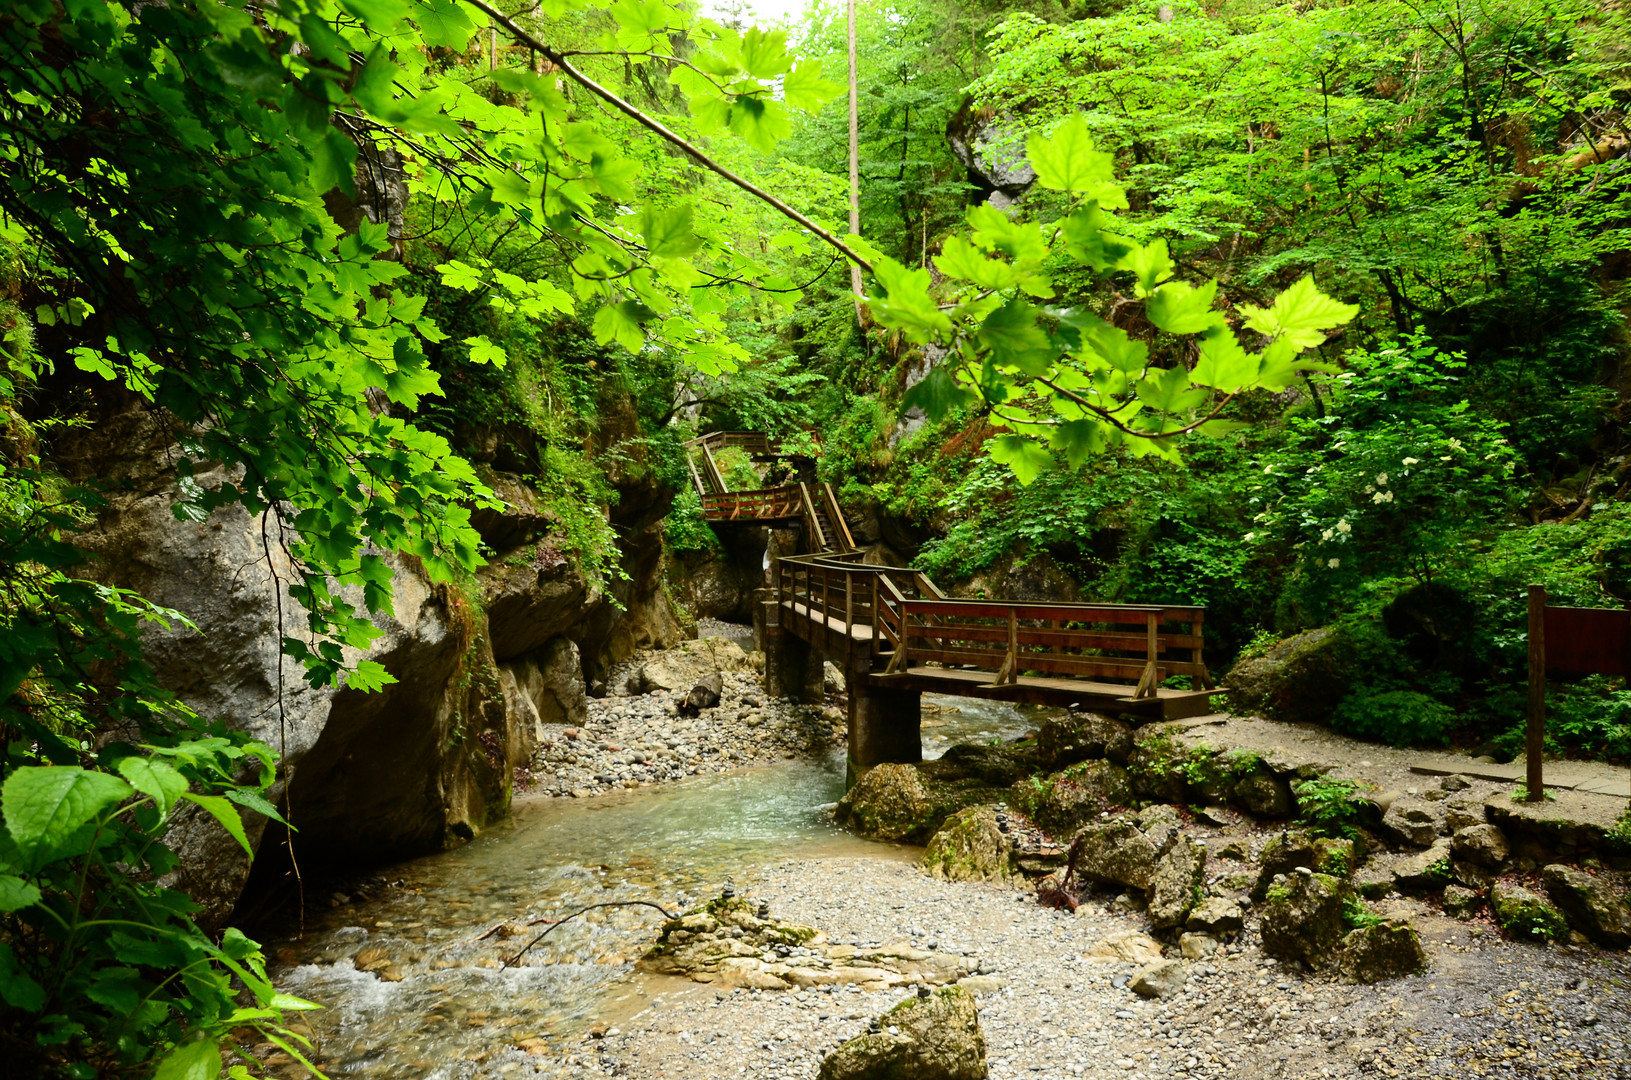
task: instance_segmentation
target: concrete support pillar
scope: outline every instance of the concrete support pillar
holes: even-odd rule
[[[868,768],[881,763],[915,763],[922,761],[921,718],[921,691],[890,689],[867,685],[866,668],[854,668],[845,673],[848,696],[848,784],[852,785]]]
[[[804,703],[819,704],[823,701],[824,661],[820,653],[809,644],[779,625],[780,608],[772,601],[761,605],[764,616],[764,644],[765,662],[764,685],[767,694]]]

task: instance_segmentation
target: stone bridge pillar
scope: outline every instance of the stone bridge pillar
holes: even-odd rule
[[[867,685],[868,668],[864,660],[846,670],[845,677],[848,694],[848,785],[852,785],[868,769],[880,763],[914,763],[922,761],[921,720],[921,692],[877,687]]]

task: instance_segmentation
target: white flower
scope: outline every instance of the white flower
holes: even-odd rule
[[[1351,533],[1352,527],[1350,523],[1344,518],[1338,522],[1335,528],[1337,532],[1346,535]]]
[[[1311,475],[1317,472],[1319,467],[1315,466],[1311,467],[1305,471],[1305,475]]]
[[[1364,489],[1364,493],[1369,494],[1375,491],[1374,485],[1367,485]]]
[[[1244,536],[1244,540],[1247,542],[1254,540],[1256,535],[1255,532],[1249,532]]]
[[[1458,450],[1463,449],[1463,445],[1460,440],[1453,438],[1449,439],[1447,444],[1451,449]]]
[[[1407,457],[1403,459],[1402,464],[1408,467],[1419,463],[1421,460],[1413,457]]]
[[[1394,498],[1392,492],[1377,492],[1372,497],[1373,504],[1392,503]]]
[[[1338,558],[1332,558],[1327,561],[1327,565],[1329,569],[1336,569],[1340,567],[1341,560]]]
[[[1322,542],[1327,542],[1331,541],[1334,535],[1334,529],[1326,529],[1321,534],[1321,538]]]
[[[1385,487],[1388,483],[1389,477],[1387,473],[1383,472],[1376,475],[1376,484],[1380,487]]]

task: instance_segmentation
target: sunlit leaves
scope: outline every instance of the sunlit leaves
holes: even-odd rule
[[[1095,149],[1085,118],[1077,113],[1048,135],[1033,133],[1027,140],[1028,157],[1041,186],[1085,196],[1107,210],[1124,209],[1127,205],[1125,192],[1114,180],[1113,155]]]
[[[1344,304],[1320,292],[1310,276],[1305,276],[1279,295],[1268,310],[1247,305],[1241,308],[1248,327],[1271,337],[1282,338],[1298,350],[1320,344],[1325,340],[1326,332],[1350,321],[1358,312],[1357,305]]]
[[[694,231],[692,207],[690,203],[681,203],[664,208],[649,205],[642,210],[640,231],[648,251],[653,256],[674,257],[691,255],[702,247],[703,241]]]
[[[1117,264],[1118,269],[1129,271],[1135,275],[1137,296],[1146,296],[1154,290],[1158,284],[1170,278],[1176,268],[1168,253],[1167,243],[1163,238],[1146,245],[1134,247],[1120,258]]]
[[[823,78],[821,62],[806,60],[798,63],[784,78],[782,84],[783,100],[791,107],[813,112],[842,92],[843,88],[840,84]]]
[[[962,409],[976,405],[979,400],[977,393],[972,389],[959,383],[950,372],[947,365],[940,365],[935,367],[922,379],[905,392],[902,402],[903,409],[918,408],[931,420],[938,421]]]
[[[921,268],[910,269],[885,256],[874,265],[877,285],[871,295],[871,307],[875,317],[885,325],[899,329],[913,341],[925,342],[938,335],[950,334],[953,325],[946,314],[940,311],[930,292],[930,272]]]
[[[1258,376],[1259,358],[1246,353],[1231,330],[1225,326],[1219,326],[1204,335],[1199,342],[1200,359],[1191,373],[1192,382],[1212,387],[1227,393],[1233,393],[1252,382]]]
[[[1014,434],[1003,434],[990,439],[985,443],[992,458],[1009,466],[1022,485],[1028,485],[1052,465],[1052,458],[1046,449],[1031,438]]]
[[[606,305],[598,310],[591,324],[596,341],[602,344],[617,343],[630,353],[638,353],[644,345],[645,335],[643,324],[654,316],[652,310],[636,301],[624,301]]]
[[[72,766],[41,766],[15,769],[0,788],[0,807],[9,839],[25,869],[32,869],[69,849],[86,851],[92,842],[86,828],[107,809],[133,793],[131,785],[116,776]]]
[[[1185,282],[1172,281],[1161,286],[1147,299],[1146,314],[1152,323],[1168,333],[1184,335],[1198,334],[1221,322],[1221,315],[1211,310],[1217,289],[1217,282],[1209,282],[1197,288]]]

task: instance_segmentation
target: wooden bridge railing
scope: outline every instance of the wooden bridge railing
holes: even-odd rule
[[[775,577],[776,599],[803,607],[805,616],[842,624],[845,633],[858,626],[869,627],[872,657],[887,660],[884,674],[909,671],[913,664],[939,663],[942,667],[992,671],[994,685],[1016,682],[1023,671],[1046,676],[1135,682],[1134,697],[1151,697],[1160,683],[1173,675],[1187,675],[1209,690],[1213,684],[1203,659],[1203,607],[968,600],[949,598],[921,573],[904,569],[864,566],[843,557],[801,556],[778,559]]]
[[[704,495],[701,500],[705,517],[710,521],[745,521],[799,517],[803,511],[803,496],[799,485],[740,492],[728,492]]]

